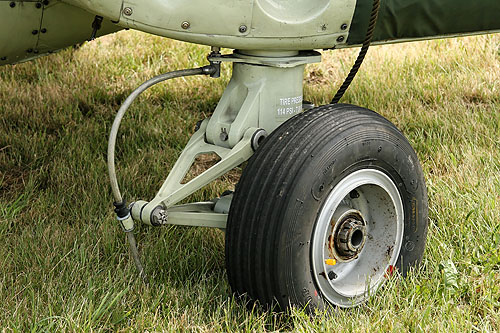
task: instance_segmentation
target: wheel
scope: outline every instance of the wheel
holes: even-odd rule
[[[426,188],[422,170],[415,152],[402,134],[387,120],[373,111],[352,105],[337,104],[318,107],[293,117],[268,136],[249,161],[236,188],[228,217],[225,248],[228,279],[233,292],[265,305],[277,304],[283,309],[292,305],[304,307],[311,311],[324,308],[328,304],[344,307],[355,306],[364,302],[395,272],[406,275],[410,268],[420,263],[425,246],[428,213]]]

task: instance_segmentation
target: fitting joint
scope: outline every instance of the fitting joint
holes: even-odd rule
[[[220,66],[221,62],[212,60],[213,57],[219,57],[221,56],[220,49],[217,47],[212,47],[212,51],[207,57],[207,59],[211,65],[203,67],[204,73],[211,76],[213,78],[219,78],[220,76]]]
[[[130,232],[134,230],[134,223],[130,213],[130,207],[128,207],[125,200],[122,200],[124,201],[118,203],[114,201],[113,206],[114,204],[115,208],[114,210],[117,216],[117,219],[122,227],[123,231],[128,232]]]

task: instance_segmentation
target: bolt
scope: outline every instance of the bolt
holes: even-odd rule
[[[31,48],[26,51],[28,53],[32,53],[33,52],[33,48],[32,50]]]
[[[42,4],[38,2],[35,4],[36,9],[37,7],[39,10],[42,6]]]
[[[40,51],[36,49],[32,51],[34,52],[32,53],[38,54],[39,52]]]
[[[16,5],[16,3],[14,2],[10,2],[9,6],[12,8],[14,8]]]
[[[43,28],[39,31],[42,33],[46,33],[47,31],[47,29],[45,28]]]
[[[328,273],[328,277],[331,281],[332,280],[337,278],[337,274],[335,272],[331,271],[329,272]]]
[[[239,28],[239,32],[241,33],[245,33],[247,30],[247,26],[245,25],[241,25]]]
[[[49,3],[49,1],[48,0],[44,0],[43,3],[43,5],[47,6]]]
[[[220,133],[220,140],[222,141],[226,141],[228,140],[228,136],[227,132],[224,131]]]
[[[321,27],[322,31],[323,31],[327,30],[327,28],[326,24],[323,24]]]
[[[38,29],[37,31],[36,29],[32,31],[33,36],[34,35],[37,35],[38,33]]]
[[[342,24],[340,28],[342,29],[340,30],[345,30],[349,27],[348,26],[345,22],[344,24]]]
[[[337,38],[337,42],[341,43],[342,42],[344,41],[344,36],[340,36]]]
[[[154,226],[158,226],[162,225],[167,224],[168,220],[168,213],[166,209],[165,209],[161,206],[156,206],[151,213],[150,218],[151,224]]]
[[[350,193],[350,198],[354,199],[359,198],[360,195],[359,194],[356,190],[352,190]]]
[[[7,57],[4,56],[0,58],[1,61],[3,61],[7,60]]]
[[[123,10],[123,14],[126,16],[131,16],[133,12],[132,8],[130,7],[125,7]]]
[[[181,27],[182,29],[186,29],[190,28],[190,22],[186,21],[184,21],[183,23],[182,21]]]

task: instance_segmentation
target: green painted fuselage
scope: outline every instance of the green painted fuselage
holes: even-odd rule
[[[10,1],[0,0],[0,65],[28,60],[84,41],[90,38],[94,29],[93,24],[96,16],[103,17],[102,24],[96,33],[96,37],[125,28],[135,29],[166,37],[200,44],[245,50],[284,51],[350,47],[361,43],[365,36],[373,0],[164,0],[24,0]],[[500,0],[469,1],[461,0],[381,0],[381,7],[373,42],[386,43],[500,31]]]

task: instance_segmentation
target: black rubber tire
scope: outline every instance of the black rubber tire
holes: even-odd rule
[[[233,292],[238,295],[247,295],[249,299],[264,305],[278,304],[283,310],[291,305],[306,306],[309,310],[322,309],[327,304],[316,285],[311,266],[311,239],[318,213],[326,196],[343,177],[362,168],[374,168],[387,174],[397,187],[403,202],[404,212],[404,232],[402,245],[396,268],[404,277],[410,268],[420,263],[424,251],[428,221],[427,193],[423,173],[416,154],[406,139],[396,127],[387,120],[373,111],[352,105],[336,104],[323,106],[304,112],[290,119],[269,135],[249,161],[236,188],[228,217],[225,246],[227,275]]]

